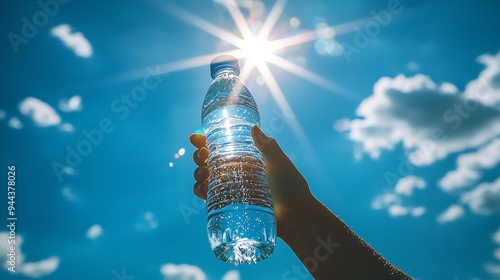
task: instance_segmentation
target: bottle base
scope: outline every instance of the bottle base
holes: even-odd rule
[[[213,250],[216,256],[222,261],[236,265],[241,264],[247,264],[256,263],[269,257],[272,253],[274,249],[274,246],[270,246],[262,243],[251,240],[241,239],[233,243],[226,244],[222,244],[217,247]]]
[[[275,246],[276,232],[276,222],[272,209],[252,205],[242,204],[234,204],[212,212],[208,218],[208,236],[211,247],[216,257],[221,260],[235,265],[256,263],[269,257],[272,253]]]

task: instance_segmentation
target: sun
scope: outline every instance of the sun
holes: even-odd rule
[[[253,66],[261,66],[265,63],[271,60],[273,54],[273,48],[269,41],[265,38],[261,38],[258,36],[252,36],[245,39],[241,47],[242,54],[241,52],[242,57],[246,59],[246,64],[250,64],[249,67],[253,68]]]

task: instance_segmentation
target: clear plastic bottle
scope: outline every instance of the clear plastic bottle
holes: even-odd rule
[[[207,164],[210,169],[210,176],[207,197],[207,208],[208,222],[207,229],[210,245],[217,258],[223,261],[235,264],[257,262],[266,258],[272,254],[275,245],[276,235],[276,224],[270,190],[265,172],[263,156],[255,146],[251,134],[252,127],[260,124],[260,118],[255,101],[247,88],[239,78],[239,64],[237,59],[231,56],[224,55],[215,58],[210,65],[213,81],[207,92],[202,109],[202,124],[207,137],[207,146],[210,153]]]

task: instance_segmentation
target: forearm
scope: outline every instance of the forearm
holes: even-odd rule
[[[412,279],[384,259],[374,250],[343,223],[339,218],[312,196],[309,203],[288,219],[289,223],[286,230],[281,238],[289,245],[315,279]]]

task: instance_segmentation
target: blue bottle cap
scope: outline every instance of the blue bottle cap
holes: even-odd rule
[[[210,66],[211,76],[214,80],[215,78],[216,73],[224,68],[230,68],[234,70],[237,74],[238,75],[240,74],[240,70],[239,63],[238,59],[232,56],[228,55],[221,55],[216,57],[215,57],[210,64]]]

